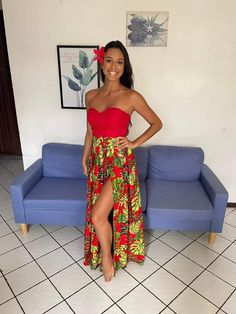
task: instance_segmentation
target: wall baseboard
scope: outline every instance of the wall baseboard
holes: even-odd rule
[[[227,207],[236,207],[236,203],[235,203],[229,202],[231,203],[227,203]]]

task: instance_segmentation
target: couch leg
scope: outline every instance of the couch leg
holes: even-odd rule
[[[212,232],[210,232],[208,238],[208,243],[210,244],[214,244],[216,237],[216,233]]]
[[[26,224],[20,224],[21,230],[23,236],[27,234],[28,232],[28,225]]]

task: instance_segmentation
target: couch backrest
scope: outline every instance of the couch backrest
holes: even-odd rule
[[[133,150],[135,157],[137,168],[137,169],[139,180],[145,180],[147,176],[148,160],[148,149],[145,147],[138,147]]]
[[[43,176],[54,177],[69,178],[73,178],[86,179],[86,177],[82,171],[82,163],[83,145],[77,145],[58,143],[48,143],[42,146],[42,152],[43,172]]]
[[[149,156],[148,173],[148,177],[162,180],[183,181],[193,181],[199,179],[200,173],[204,158],[204,153],[202,149],[197,147],[191,147],[169,146],[156,145],[149,147]]]

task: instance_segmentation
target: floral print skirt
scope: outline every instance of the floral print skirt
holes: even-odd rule
[[[117,148],[117,144],[118,138],[108,137],[93,137],[91,150],[88,162],[87,204],[86,218],[85,225],[84,241],[85,256],[84,265],[89,265],[93,269],[97,268],[101,263],[101,250],[98,238],[93,224],[91,220],[92,206],[96,201],[100,194],[104,183],[109,179],[111,180],[113,192],[113,208],[111,212],[113,235],[112,249],[113,255],[113,262],[116,269],[124,268],[130,260],[142,264],[144,261],[144,229],[140,193],[140,188],[137,173],[135,157],[131,149],[127,148],[121,149]]]

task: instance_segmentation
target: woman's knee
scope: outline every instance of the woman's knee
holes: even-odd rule
[[[92,222],[95,227],[98,227],[103,224],[105,220],[103,216],[102,218],[102,215],[98,213],[92,211],[92,215],[91,218]]]

